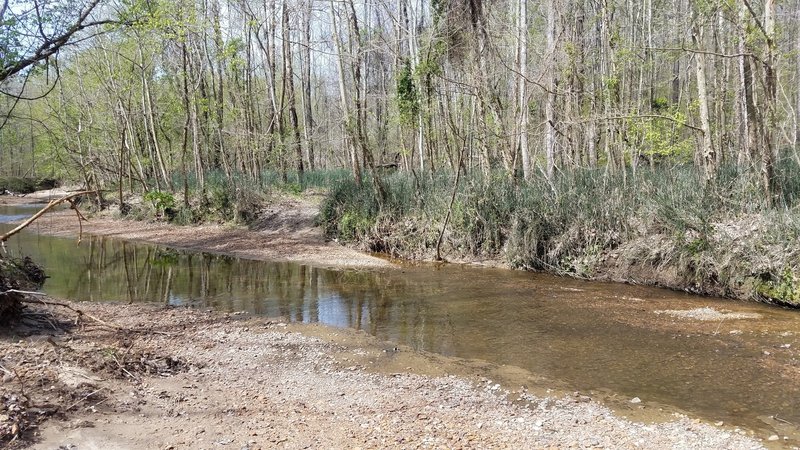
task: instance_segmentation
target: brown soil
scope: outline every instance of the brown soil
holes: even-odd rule
[[[58,306],[34,305],[22,324],[8,331],[0,340],[3,381],[0,385],[0,437],[16,436],[10,447],[147,449],[244,448],[406,448],[415,447],[470,448],[617,447],[754,448],[760,444],[742,433],[720,429],[681,417],[662,423],[648,425],[626,421],[583,395],[548,399],[519,390],[512,395],[496,382],[464,370],[470,363],[402,349],[354,331],[307,325],[288,325],[280,321],[230,314],[160,307],[66,302],[85,314],[75,326],[75,313]]]

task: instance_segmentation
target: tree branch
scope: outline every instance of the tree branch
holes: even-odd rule
[[[50,201],[47,205],[35,214],[18,226],[0,237],[0,243],[6,242],[9,238],[23,230],[51,209],[60,204],[66,202],[70,202],[72,205],[72,200],[77,197],[90,194],[95,194],[99,191],[93,190],[82,191],[65,196],[59,199]],[[86,220],[78,211],[79,220]],[[77,210],[73,203],[72,208]]]
[[[591,122],[597,122],[617,120],[646,119],[657,119],[666,120],[695,131],[702,132],[702,128],[690,124],[669,116],[656,114],[636,114],[634,115],[623,115],[599,117],[594,117],[576,121],[560,121],[559,123],[570,125],[574,125]]]
[[[744,4],[750,13],[752,18],[755,22],[758,27],[769,43],[771,44],[772,38],[767,32],[750,3],[749,0],[743,0]]]
[[[645,50],[660,51],[681,51],[696,54],[700,54],[732,59],[744,57],[750,57],[760,62],[763,62],[758,56],[752,53],[745,53],[727,54],[704,50],[683,47],[641,47]]]
[[[3,0],[2,7],[0,7],[0,22],[3,22],[4,20],[6,10],[7,12],[8,4],[8,0]]]
[[[116,21],[108,20],[85,22],[91,13],[101,0],[92,0],[80,14],[73,25],[60,35],[47,39],[37,48],[33,54],[18,61],[5,66],[0,69],[0,82],[1,82],[29,67],[56,54],[63,46],[67,45],[72,37],[78,32],[85,29],[106,24],[117,23]]]

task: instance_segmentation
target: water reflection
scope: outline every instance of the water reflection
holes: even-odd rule
[[[683,333],[679,326],[661,328],[643,325],[660,309],[703,307],[730,308],[732,303],[646,288],[576,281],[518,272],[450,266],[409,267],[401,271],[372,272],[326,270],[290,263],[253,261],[202,253],[193,253],[87,235],[79,247],[74,240],[23,233],[7,243],[11,253],[28,254],[43,265],[50,278],[43,289],[52,296],[93,301],[152,302],[255,313],[300,322],[315,322],[364,330],[376,336],[427,351],[518,366],[580,390],[598,389],[676,406],[708,418],[770,431],[773,425],[763,417],[776,416],[793,423],[800,423],[800,413],[793,399],[800,398],[796,354],[778,345],[800,346],[800,320],[795,312],[753,305],[735,305],[739,309],[760,312],[766,319],[743,323],[707,324],[708,330]],[[728,334],[734,325],[746,333]],[[763,349],[770,349],[770,359],[765,359]],[[789,432],[797,437],[797,426]]]
[[[222,255],[188,252],[88,235],[79,246],[74,239],[55,238],[25,233],[17,236],[8,246],[12,253],[29,255],[42,265],[49,277],[43,289],[50,295],[81,301],[157,302],[165,304],[212,308],[229,311],[244,311],[267,316],[281,316],[297,322],[319,322],[340,327],[351,327],[378,334],[386,323],[403,323],[386,336],[424,348],[431,348],[430,342],[436,342],[436,350],[448,353],[452,333],[436,333],[437,328],[428,326],[429,303],[421,300],[418,294],[433,293],[430,289],[416,289],[418,295],[401,302],[394,301],[410,291],[409,282],[386,273],[326,270],[292,263],[244,260]]]

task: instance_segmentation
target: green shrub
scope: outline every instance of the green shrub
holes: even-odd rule
[[[171,215],[174,213],[175,203],[175,199],[172,193],[160,191],[149,191],[143,196],[143,200],[151,203],[156,212],[156,217],[162,217],[166,215]]]
[[[767,280],[762,280],[756,287],[757,292],[767,300],[776,301],[783,304],[795,306],[800,306],[800,287],[797,276],[790,268],[786,268],[777,276],[770,274],[766,275]]]

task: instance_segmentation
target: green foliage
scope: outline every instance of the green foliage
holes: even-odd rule
[[[331,236],[348,241],[360,240],[367,236],[369,229],[375,224],[379,208],[376,200],[367,184],[360,185],[351,179],[337,185],[331,189],[322,204],[318,221]]]
[[[143,197],[143,201],[150,202],[155,209],[157,217],[162,217],[170,210],[174,209],[175,205],[175,199],[172,193],[160,191],[148,191]]]
[[[687,162],[691,161],[696,143],[693,136],[685,134],[681,124],[686,122],[686,116],[676,110],[670,110],[664,98],[656,98],[653,102],[655,112],[674,119],[658,118],[629,122],[629,132],[631,136],[642,142],[643,146],[640,150],[641,154],[645,155],[650,158],[667,159],[678,162]]]
[[[408,125],[415,122],[419,113],[419,101],[414,79],[411,69],[410,63],[407,61],[397,76],[396,97],[401,123]]]
[[[121,20],[129,23],[132,29],[143,32],[156,32],[161,34],[165,37],[179,41],[184,41],[187,35],[197,23],[197,13],[195,8],[185,6],[183,3],[178,3],[161,0],[124,0],[122,9],[118,14]]]
[[[665,97],[655,97],[651,102],[651,107],[654,112],[660,113],[668,110],[670,104],[669,100]]]
[[[800,306],[800,283],[798,283],[798,278],[790,268],[786,268],[776,277],[770,277],[766,280],[762,280],[756,287],[758,294],[770,300],[779,302],[787,305]]]
[[[374,224],[374,219],[360,214],[359,212],[346,212],[341,218],[337,226],[337,235],[346,240],[350,240],[366,234],[368,229]]]

